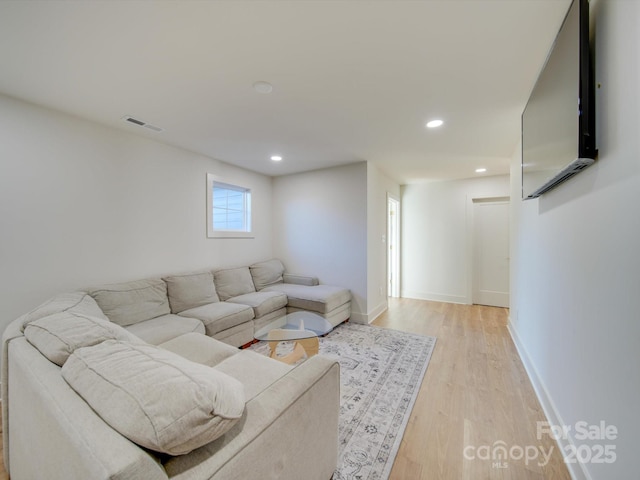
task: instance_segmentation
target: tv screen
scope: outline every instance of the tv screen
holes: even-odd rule
[[[522,199],[535,198],[553,188],[593,163],[596,157],[595,142],[594,90],[589,37],[589,9],[588,0],[573,0],[522,115]]]

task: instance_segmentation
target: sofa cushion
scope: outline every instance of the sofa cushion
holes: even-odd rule
[[[203,334],[195,333],[188,333],[158,345],[159,347],[177,354],[189,360],[212,367],[224,360],[239,353],[239,349]]]
[[[239,381],[243,384],[246,400],[249,401],[295,367],[283,362],[267,357],[250,350],[240,350],[237,354],[222,361],[216,365],[216,370],[225,373]]]
[[[168,276],[163,279],[167,285],[168,297],[172,313],[179,313],[186,310],[219,301],[215,288],[212,272],[199,272],[190,274]]]
[[[288,298],[288,306],[322,313],[327,313],[351,301],[351,294],[350,290],[340,287],[325,285],[310,286],[291,284],[279,284],[267,287],[262,291],[278,291],[286,294]]]
[[[245,398],[242,384],[231,377],[212,368],[192,362],[168,351],[146,344],[136,345],[110,340],[95,346],[78,349],[69,358],[62,369],[62,375],[67,382],[110,426],[135,443],[154,451],[175,455],[185,454],[214,440],[225,433],[244,414]]]
[[[287,297],[283,292],[267,291],[261,291],[242,295],[228,299],[226,302],[247,305],[253,308],[254,312],[255,318],[259,318],[277,310],[284,308],[287,304]]]
[[[112,321],[122,326],[128,326],[146,320],[170,313],[170,309],[167,294],[167,285],[160,279],[146,279],[131,282],[93,287],[88,290],[106,316]]]
[[[178,316],[193,318],[197,319],[203,323],[207,335],[212,336],[220,332],[241,324],[251,321],[254,317],[254,313],[252,308],[246,305],[223,302],[217,302],[181,312]]]
[[[250,272],[256,289],[259,291],[268,286],[274,284],[283,283],[284,266],[280,260],[276,259],[273,259],[268,261],[256,263],[250,266]]]
[[[205,334],[205,329],[202,322],[193,318],[187,318],[177,315],[169,314],[141,322],[125,327],[126,330],[150,344],[157,345],[184,334],[194,332],[201,334]]]
[[[242,267],[238,268],[214,271],[214,278],[216,290],[220,299],[224,301],[230,298],[249,293],[255,292],[256,290],[248,267]]]
[[[35,309],[23,316],[22,328],[31,322],[48,316],[56,313],[67,312],[85,315],[106,320],[108,319],[95,301],[87,292],[77,292],[65,293],[56,295],[39,306]]]
[[[253,333],[255,328],[253,320],[222,331],[211,336],[213,338],[231,346],[240,347],[251,343],[254,339]]]
[[[97,344],[109,339],[141,343],[141,340],[121,327],[107,320],[91,316],[73,313],[67,311],[50,315],[30,322],[25,326],[24,333],[27,340],[47,358],[52,362],[60,366],[64,364],[68,358],[76,349]]]

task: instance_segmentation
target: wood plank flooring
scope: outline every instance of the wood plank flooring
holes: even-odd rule
[[[507,329],[508,310],[501,308],[463,305],[407,299],[390,299],[389,309],[373,323],[378,326],[438,337],[437,342],[389,479],[415,480],[544,479],[570,480],[570,476],[555,442],[548,437],[537,439],[537,422],[546,420]],[[490,459],[499,446],[506,446],[507,454],[505,459]],[[528,446],[531,457],[537,447],[538,459],[517,459]],[[540,446],[547,455],[552,450],[548,464],[542,457]]]
[[[373,323],[378,326],[437,337],[437,342],[418,397],[414,407],[390,476],[390,480],[481,480],[485,479],[516,480],[571,480],[556,443],[547,437],[537,440],[536,422],[546,420],[507,329],[508,310],[500,308],[462,305],[407,299],[390,299],[389,309]],[[527,462],[512,458],[527,446],[542,447],[546,453],[553,448],[550,460],[541,467],[541,458]],[[504,445],[508,450],[516,447],[512,455],[503,460],[465,459],[465,447],[468,457],[484,457],[495,445]],[[0,480],[8,479],[4,464],[0,461]]]
[[[0,480],[8,480],[9,478],[5,468],[4,461],[2,454],[3,447],[2,432],[2,428],[1,419],[0,422]]]

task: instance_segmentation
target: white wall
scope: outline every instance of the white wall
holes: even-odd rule
[[[282,260],[289,273],[309,274],[317,276],[321,283],[350,287],[353,296],[352,309],[352,321],[366,322],[367,306],[367,165],[365,161],[356,164],[273,178],[273,235],[274,255]]]
[[[402,275],[401,288],[403,297],[458,303],[467,303],[471,301],[470,280],[472,258],[471,251],[471,235],[469,218],[472,207],[472,199],[480,198],[510,196],[509,177],[505,175],[473,178],[453,181],[406,185],[402,187],[402,243],[401,255]]]
[[[8,98],[0,95],[0,328],[54,294],[98,283],[122,281],[187,270],[241,264],[267,259],[272,256],[271,207],[271,179],[190,152]],[[206,239],[206,176],[207,172],[219,174],[229,181],[253,188],[255,239]]]
[[[513,202],[512,295],[511,324],[512,331],[551,422],[575,428],[576,422],[584,421],[593,426],[603,421],[618,428],[619,436],[612,440],[572,440],[576,446],[614,445],[617,457],[614,463],[585,463],[584,468],[570,463],[575,478],[610,479],[638,478],[640,372],[640,219],[639,199],[640,187],[640,58],[638,52],[640,41],[640,2],[621,0],[592,0],[591,13],[596,25],[596,80],[603,85],[597,92],[597,143],[600,157],[596,164],[537,200]],[[519,157],[516,153],[512,167],[512,193],[519,196]]]
[[[367,169],[368,200],[367,205],[368,246],[367,275],[368,284],[367,293],[367,319],[369,323],[386,310],[388,305],[387,288],[388,279],[387,274],[387,195],[390,194],[400,199],[400,185],[380,171],[376,166],[368,162]]]

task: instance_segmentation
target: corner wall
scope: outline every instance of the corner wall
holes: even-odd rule
[[[468,303],[471,295],[469,277],[471,269],[470,236],[468,217],[472,198],[481,198],[509,196],[509,177],[504,175],[422,184],[410,184],[402,187],[402,247],[401,251],[402,277],[401,285],[403,297],[457,303]]]
[[[640,58],[636,47],[640,44],[640,2],[621,0],[591,0],[591,14],[596,30],[596,81],[603,85],[596,92],[598,162],[537,200],[515,201],[520,195],[520,154],[516,154],[512,163],[513,221],[511,331],[551,423],[571,427],[569,438],[561,443],[562,448],[581,448],[586,462],[568,464],[575,479],[618,479],[637,478],[640,382],[640,256],[640,210],[638,206],[640,189]],[[575,430],[579,421],[598,427],[603,422],[618,429],[616,438],[581,439]],[[615,458],[605,455],[594,461],[599,448],[612,445]]]
[[[400,185],[387,176],[372,164],[368,162],[367,167],[368,202],[367,211],[368,238],[367,247],[367,277],[368,283],[367,292],[367,321],[370,323],[388,308],[388,284],[387,261],[388,244],[387,231],[387,198],[389,193],[400,200]]]
[[[366,323],[367,305],[367,166],[366,161],[354,164],[273,178],[273,234],[274,256],[282,260],[288,272],[318,276],[321,283],[344,286],[352,290],[352,321]]]
[[[18,316],[32,309],[54,294],[95,284],[130,280],[176,272],[237,265],[268,259],[272,256],[271,211],[271,179],[200,155],[0,95],[0,330]],[[230,181],[253,188],[255,239],[207,239],[206,234],[206,172],[217,173]]]

